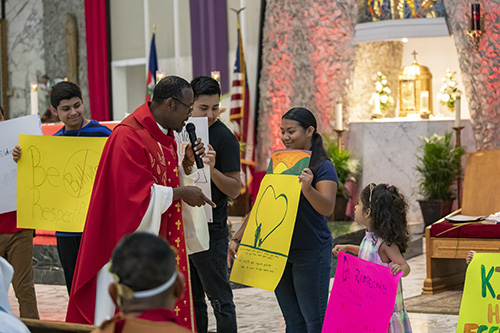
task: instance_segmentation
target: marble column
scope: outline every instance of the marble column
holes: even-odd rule
[[[43,3],[44,21],[43,28],[43,39],[45,51],[45,63],[46,73],[52,81],[57,78],[62,79],[69,76],[68,64],[65,33],[66,21],[66,14],[69,14],[75,18],[77,26],[78,36],[78,71],[79,85],[82,91],[82,95],[85,106],[85,115],[90,118],[90,103],[88,97],[87,57],[84,1],[78,0],[68,0],[64,1],[52,0],[45,0]]]
[[[7,44],[8,66],[8,90],[10,109],[10,118],[13,118],[30,114],[30,82],[35,82],[44,72],[43,19],[43,2],[36,0],[5,1],[5,17],[7,24]]]
[[[352,43],[357,15],[357,2],[347,0],[306,0],[280,1],[272,0],[267,2],[263,35],[261,78],[259,84],[260,101],[257,140],[257,169],[262,170],[266,168],[268,158],[273,150],[283,147],[280,140],[280,127],[282,114],[292,107],[302,106],[310,109],[317,116],[320,132],[333,132],[331,123],[335,118],[335,101],[346,99],[346,87],[351,77],[354,64],[354,47]]]
[[[474,47],[471,37],[466,34],[468,27],[467,15],[470,16],[470,0],[443,0],[448,14],[448,24],[457,49],[462,76],[461,78],[465,88],[465,93],[468,101],[476,144],[478,150],[500,149],[500,14],[500,1],[496,0],[488,1],[481,1],[481,12],[484,19],[485,34],[481,38],[478,51]]]

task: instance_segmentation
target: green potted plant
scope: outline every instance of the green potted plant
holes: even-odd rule
[[[451,187],[461,173],[461,158],[464,154],[464,150],[461,146],[457,147],[451,143],[452,133],[450,132],[442,136],[435,134],[428,138],[423,138],[421,146],[421,155],[417,156],[418,162],[415,170],[419,173],[418,184],[419,192],[425,199],[419,201],[425,225],[429,225],[451,212],[451,206],[454,198],[454,194]]]
[[[323,136],[324,139],[325,149],[329,157],[332,161],[335,167],[338,177],[338,181],[336,201],[334,212],[330,219],[331,220],[341,221],[345,220],[345,213],[349,197],[349,193],[345,187],[345,184],[351,174],[350,162],[351,154],[348,150],[340,150],[335,139],[332,139],[329,135],[325,134]]]

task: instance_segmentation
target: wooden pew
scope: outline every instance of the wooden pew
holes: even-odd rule
[[[21,320],[28,328],[32,333],[61,333],[65,332],[78,333],[86,333],[91,331],[97,328],[96,326],[90,325],[79,324],[62,322],[52,321],[46,321],[34,319],[20,318]]]

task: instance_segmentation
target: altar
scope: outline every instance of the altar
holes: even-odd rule
[[[422,137],[428,137],[435,134],[443,135],[447,132],[453,131],[454,119],[450,118],[437,118],[424,120],[420,119],[408,120],[404,118],[387,118],[376,120],[351,122],[349,129],[349,137],[346,148],[352,153],[352,157],[359,160],[362,168],[358,182],[360,190],[370,183],[377,183],[384,182],[398,187],[407,198],[409,206],[408,221],[413,222],[423,221],[418,202],[419,197],[417,184],[418,174],[415,169]],[[461,133],[461,143],[467,153],[475,152],[476,148],[470,119],[461,119],[461,126],[465,126]],[[464,157],[462,163],[466,162]]]

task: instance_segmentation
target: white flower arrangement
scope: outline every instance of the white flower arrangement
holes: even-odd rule
[[[455,109],[456,94],[462,92],[457,88],[458,84],[455,79],[456,71],[451,72],[448,68],[446,76],[442,79],[443,83],[440,89],[438,96],[439,102],[443,105],[450,109]]]
[[[393,97],[391,96],[390,95],[391,91],[388,84],[387,77],[384,75],[379,71],[378,73],[377,71],[377,80],[375,83],[375,93],[379,95],[380,109],[381,111],[385,111],[389,109],[393,105],[394,101]]]

